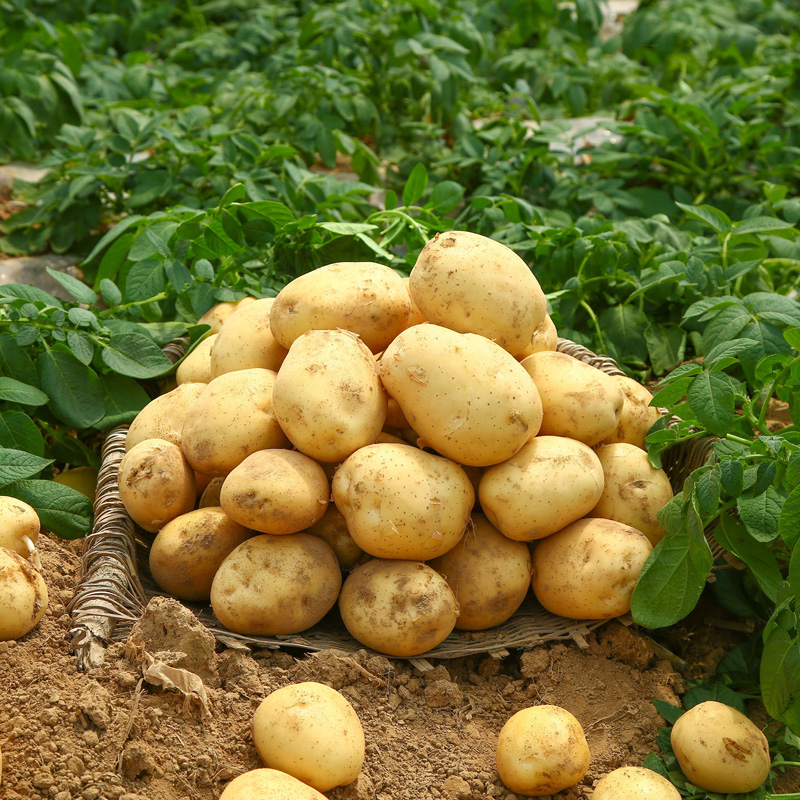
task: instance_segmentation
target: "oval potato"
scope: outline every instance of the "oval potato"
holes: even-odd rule
[[[48,607],[48,591],[41,573],[25,558],[13,550],[0,547],[0,641],[22,638],[40,622]]]
[[[197,383],[185,383],[167,393],[155,398],[142,409],[131,424],[126,436],[125,446],[127,450],[148,439],[162,439],[181,447],[181,432],[189,410],[205,388],[205,384]]]
[[[220,800],[328,800],[325,796],[311,787],[283,772],[272,769],[255,769],[242,774],[233,779],[225,788],[220,796]]]
[[[240,308],[256,300],[252,297],[246,297],[241,300],[236,302],[223,302],[214,306],[208,311],[202,315],[198,321],[198,325],[205,324],[209,325],[213,334],[219,333],[223,326],[232,315]]]
[[[342,570],[348,572],[359,564],[369,560],[370,556],[363,551],[356,543],[349,532],[346,519],[334,504],[331,502],[320,520],[306,528],[305,532],[323,539],[332,548]]]
[[[515,356],[518,360],[522,360],[528,356],[536,352],[549,351],[556,351],[558,343],[558,335],[556,327],[549,315],[545,315],[544,319],[535,329],[528,345],[519,353]]]
[[[211,352],[218,335],[212,334],[198,344],[196,348],[181,362],[176,372],[176,379],[178,386],[187,383],[197,383],[208,384],[211,379]]]
[[[632,444],[642,449],[646,449],[645,436],[654,423],[660,418],[661,414],[658,408],[649,405],[653,397],[649,390],[633,379],[626,376],[616,376],[611,376],[619,385],[624,397],[624,401],[619,424],[613,433],[604,440],[603,444],[624,443]]]
[[[603,777],[597,784],[592,795],[592,800],[680,800],[681,796],[679,792],[673,784],[661,775],[647,768],[631,766],[626,766],[614,770]]]
[[[27,559],[31,551],[29,546],[25,539],[29,540],[31,545],[35,545],[40,532],[41,524],[37,513],[30,505],[16,498],[7,496],[0,496],[0,548],[6,548],[14,551]]]

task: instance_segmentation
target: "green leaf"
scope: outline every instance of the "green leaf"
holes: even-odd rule
[[[3,447],[0,451],[0,487],[22,480],[36,476],[46,467],[53,463],[53,459],[45,459],[33,454],[16,449],[11,449]]]
[[[51,294],[34,286],[19,284],[6,284],[0,286],[0,298],[20,298],[28,301],[34,303],[40,302],[47,306],[63,309],[63,302]]]
[[[127,234],[114,241],[104,255],[100,262],[93,286],[96,292],[99,289],[100,284],[103,279],[115,280],[120,268],[125,262],[129,251],[134,241],[134,234]]]
[[[318,224],[318,227],[331,232],[342,235],[364,233],[375,230],[377,230],[377,226],[372,224],[343,222],[331,222],[323,221]]]
[[[779,625],[774,625],[766,632],[760,672],[760,682],[763,701],[768,713],[773,717],[787,723],[795,732],[800,731],[800,645],[796,636]]]
[[[228,189],[220,201],[219,205],[220,209],[230,205],[240,200],[246,196],[246,189],[244,185],[240,183],[232,186]]]
[[[30,385],[38,386],[38,377],[33,361],[25,349],[18,344],[10,334],[2,334],[0,338],[0,373],[10,376]]]
[[[104,412],[102,387],[97,374],[89,367],[77,360],[73,354],[61,345],[57,345],[38,356],[36,363],[42,388],[50,396],[50,408],[60,420],[78,429],[91,427],[101,419]]]
[[[695,686],[688,690],[684,696],[683,700],[687,710],[703,702],[712,701],[716,701],[737,709],[742,713],[746,714],[745,698],[740,693],[733,690],[723,684],[715,684],[708,686]]]
[[[800,548],[795,547],[791,556],[787,580],[790,586],[792,592],[796,598],[800,598]]]
[[[122,294],[114,282],[108,279],[103,279],[100,283],[101,296],[106,304],[111,307],[121,304],[123,299]]]
[[[88,264],[92,262],[101,252],[113,242],[120,237],[129,229],[137,224],[144,217],[135,214],[126,217],[119,222],[112,228],[104,234],[86,258],[83,263]]]
[[[624,357],[629,360],[633,358],[642,363],[646,363],[648,356],[648,351],[643,334],[646,321],[639,310],[629,305],[618,305],[605,309],[599,316],[599,322],[604,335],[614,346],[620,358]]]
[[[94,304],[97,300],[97,295],[93,290],[81,281],[68,274],[54,270],[48,266],[46,269],[47,273],[63,287],[76,301],[89,305]]]
[[[719,436],[725,435],[734,418],[735,402],[735,395],[733,385],[730,378],[727,374],[718,372],[704,372],[692,379],[687,391],[687,399],[692,411],[704,427]]]
[[[17,403],[30,406],[41,406],[46,404],[49,400],[47,394],[35,387],[9,377],[0,377],[0,400]]]
[[[35,509],[44,527],[64,539],[75,539],[83,537],[91,530],[92,520],[92,503],[85,495],[73,489],[52,481],[40,480],[23,480],[3,488],[4,494],[14,497],[27,503]]]
[[[424,193],[428,183],[428,173],[425,167],[422,163],[418,163],[411,172],[404,188],[402,197],[404,206],[409,206],[414,204],[421,198]]]
[[[149,403],[151,399],[144,390],[134,379],[112,373],[104,376],[103,383],[105,410],[105,414],[98,427],[109,429],[121,424],[132,422],[136,415]]]
[[[775,487],[770,486],[767,491],[755,495],[749,494],[739,497],[737,504],[740,517],[750,533],[756,540],[768,543],[773,541],[779,534],[779,522],[783,505],[785,500]]]
[[[800,538],[800,486],[797,486],[791,491],[781,509],[778,527],[780,536],[789,548],[794,550]]]
[[[772,217],[760,216],[747,218],[734,226],[734,235],[741,235],[757,233],[769,232],[781,229],[793,228],[792,223]]]
[[[651,364],[654,372],[660,375],[678,365],[684,359],[686,340],[686,332],[676,326],[666,326],[656,323],[647,327],[644,334]]]
[[[87,365],[91,364],[94,354],[94,345],[87,333],[69,330],[66,335],[66,342],[69,347],[78,360]]]
[[[785,340],[796,350],[800,350],[800,328],[791,328],[783,332]]]
[[[665,721],[671,725],[674,725],[681,716],[685,713],[684,709],[661,700],[657,699],[653,699],[652,702],[658,712]]]
[[[654,752],[648,753],[643,762],[643,767],[657,773],[669,781],[669,774],[661,759]]]
[[[127,277],[125,285],[125,302],[136,302],[149,299],[163,291],[166,286],[166,277],[164,271],[163,263],[152,259],[146,259],[133,265]]]
[[[0,411],[0,446],[24,451],[42,457],[44,453],[44,440],[38,427],[28,415],[18,410]]]
[[[720,462],[720,480],[723,490],[732,497],[738,497],[742,493],[744,486],[744,470],[741,462],[735,460],[727,459]]]
[[[464,196],[465,190],[462,186],[454,181],[447,181],[439,182],[434,188],[425,206],[425,208],[439,214],[446,214],[455,209],[461,202]]]
[[[725,213],[718,209],[707,205],[691,206],[679,202],[675,204],[684,211],[689,217],[703,222],[714,230],[717,234],[722,234],[731,230],[732,224],[730,219]]]
[[[720,523],[714,531],[714,536],[720,545],[744,562],[751,570],[762,590],[774,603],[782,578],[775,556],[764,542],[755,540],[744,526],[732,517],[724,514],[720,519]]]
[[[113,334],[108,343],[103,346],[101,357],[104,363],[110,368],[121,375],[142,379],[155,377],[163,374],[172,368],[172,363],[154,341],[146,335],[132,332]]]

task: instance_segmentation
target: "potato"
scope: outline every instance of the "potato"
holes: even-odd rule
[[[584,516],[595,507],[603,492],[604,478],[600,461],[591,448],[575,440],[557,436],[538,436],[528,441],[516,455],[504,462],[486,469],[479,485],[479,496],[482,509],[492,523],[503,535],[515,540],[530,541],[548,536]]]
[[[384,424],[388,400],[380,381],[374,357],[357,336],[343,330],[311,330],[301,335],[293,344],[275,383],[274,404],[277,419],[291,441],[298,450],[319,461],[334,463],[343,461],[357,449],[375,441]]]
[[[584,519],[573,523],[557,533],[539,541],[533,552],[532,585],[537,598],[545,608],[555,614],[574,619],[607,619],[630,612],[630,599],[642,568],[652,548],[646,536],[638,530],[614,521],[602,519]]]
[[[212,379],[234,371],[257,368],[266,369],[277,372],[286,356],[287,351],[275,341],[270,328],[270,311],[274,301],[272,297],[253,301],[241,307],[228,319],[214,344],[211,354],[210,373]]]
[[[551,705],[541,705],[523,709],[512,716],[501,729],[497,743],[496,760],[499,775],[505,786],[513,792],[525,796],[550,795],[577,784],[587,773],[591,757],[582,726],[571,713],[560,707]]]
[[[626,443],[634,445],[642,449],[646,449],[645,437],[650,428],[660,417],[661,413],[658,409],[649,405],[652,399],[652,394],[643,386],[633,379],[623,376],[610,376],[620,385],[624,398],[623,408],[619,423],[614,432],[604,440],[603,444]]]
[[[380,361],[381,379],[389,394],[396,399],[409,423],[425,443],[444,456],[462,464],[474,466],[487,466],[507,460],[538,432],[541,421],[541,405],[536,387],[521,365],[499,346],[480,336],[458,333],[436,325],[417,325],[401,333],[387,349]]]
[[[25,558],[14,550],[0,547],[0,642],[20,638],[28,633],[38,624],[48,607],[48,591],[41,573]]]
[[[74,489],[88,497],[93,503],[96,497],[98,474],[97,470],[89,466],[84,466],[63,470],[53,477],[53,481]]]
[[[525,262],[508,247],[481,235],[460,231],[448,231],[438,234],[424,246],[411,272],[409,286],[412,299],[429,322],[463,334],[469,333],[478,334],[493,341],[514,356],[529,344],[534,331],[544,318],[547,310],[546,299],[537,280]]]
[[[335,604],[341,586],[342,576],[337,560],[329,545],[317,537],[302,533],[282,536],[263,534],[249,539],[233,550],[223,562],[214,577],[211,590],[211,605],[218,620],[232,631],[243,634],[269,636],[299,633],[319,622]]]
[[[200,317],[197,324],[208,324],[211,328],[211,333],[215,334],[219,333],[223,326],[232,315],[240,308],[252,302],[256,299],[251,297],[247,297],[237,302],[224,302],[216,305]]]
[[[432,561],[428,564],[444,576],[455,595],[460,611],[455,627],[461,630],[482,630],[505,622],[517,609],[525,598],[530,584],[531,558],[528,548],[524,543],[512,541],[504,536],[481,514],[475,513],[460,542],[446,554]]]
[[[588,515],[617,521],[633,527],[645,534],[654,547],[666,535],[666,531],[657,520],[656,514],[673,496],[671,485],[664,471],[651,466],[646,452],[631,444],[617,443],[599,447],[596,451],[605,479],[605,487],[596,505]]]
[[[339,600],[339,607],[344,623],[352,636],[367,647],[395,657],[408,657],[422,654],[440,644],[453,630],[458,614],[458,606],[453,592],[443,577],[432,568],[422,563],[411,561],[374,559],[355,569],[345,581]]]
[[[410,311],[408,320],[405,327],[406,329],[415,325],[422,324],[428,321],[424,316],[417,306],[410,294],[410,287],[409,289],[410,278],[402,278],[403,282],[409,296],[410,306]]]
[[[337,262],[314,270],[293,280],[278,293],[271,314],[271,328],[276,340],[288,349],[306,331],[343,329],[358,335],[366,346],[375,354],[382,350],[407,326],[411,305],[410,298],[401,278],[394,270],[373,262]]]
[[[120,496],[127,512],[138,525],[148,531],[155,532],[173,519],[192,510],[196,501],[196,486],[193,472],[179,448],[170,442],[160,439],[150,439],[138,444],[126,453],[119,466],[118,484]]]
[[[34,508],[24,502],[13,497],[5,496],[0,496],[0,548],[7,548],[26,558],[34,552],[41,526],[40,520]]]
[[[593,446],[601,442],[618,427],[623,405],[623,394],[618,384],[602,371],[560,352],[541,351],[527,357],[521,363],[533,379],[541,397],[543,416],[540,433],[546,435],[566,436]]]
[[[545,315],[544,320],[537,326],[532,335],[531,340],[521,352],[516,355],[517,360],[522,360],[533,353],[545,351],[556,351],[558,343],[558,335],[557,330],[552,320],[549,315]]]
[[[220,506],[220,497],[221,489],[225,479],[224,476],[211,478],[203,491],[198,504],[198,508],[204,508]]]
[[[131,424],[126,437],[125,446],[127,451],[148,439],[162,439],[181,447],[181,432],[189,410],[205,388],[205,384],[195,383],[186,383],[165,394],[155,398],[142,409]]]
[[[168,523],[159,531],[150,549],[149,562],[151,573],[157,584],[165,591],[181,600],[208,603],[213,577],[224,559],[240,544],[255,534],[251,531],[230,519],[219,506],[187,512]]]
[[[349,532],[345,518],[335,505],[331,503],[320,520],[306,528],[305,532],[323,539],[332,548],[342,570],[349,571],[359,564],[364,562],[370,558],[356,543]]]
[[[723,793],[747,793],[761,786],[769,775],[771,761],[766,737],[752,721],[736,709],[715,701],[706,701],[695,706],[684,713],[673,726],[670,739],[676,757],[682,770],[691,783],[709,791]]]
[[[330,497],[330,485],[320,465],[301,453],[282,449],[260,450],[249,456],[227,476],[220,494],[220,504],[232,519],[254,530],[275,535],[291,534],[301,531],[320,520],[327,509]]]
[[[227,785],[220,796],[220,800],[328,800],[325,796],[311,787],[292,777],[280,771],[271,769],[257,769],[249,771],[238,776]]]
[[[281,770],[319,791],[325,791],[354,782],[361,771],[365,756],[365,740],[363,728],[358,716],[350,703],[342,694],[326,685],[315,682],[302,682],[277,689],[261,702],[253,717],[252,730],[255,747],[266,766]]]
[[[176,376],[177,384],[181,385],[185,383],[209,383],[211,379],[211,352],[218,335],[213,334],[200,342],[195,348],[181,363],[177,369]]]
[[[619,768],[605,775],[597,784],[592,795],[592,800],[680,800],[681,796],[679,792],[672,783],[657,773],[647,768],[626,766]]]
[[[251,454],[262,449],[282,448],[288,445],[288,440],[276,418],[273,407],[273,393],[277,375],[268,369],[246,369],[222,375],[209,383],[192,406],[182,430],[182,448],[188,461],[196,471],[212,476],[225,476]]]
[[[424,561],[444,554],[457,544],[465,530],[474,501],[472,484],[462,468],[452,461],[403,444],[375,444],[359,449],[337,469],[332,484],[333,500],[346,519],[348,529],[356,544],[375,557]]]

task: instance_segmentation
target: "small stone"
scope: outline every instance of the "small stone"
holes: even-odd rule
[[[156,771],[156,764],[155,759],[149,747],[142,742],[136,741],[128,743],[124,748],[121,759],[121,771],[124,777],[132,780],[144,773],[153,775]]]
[[[90,747],[96,747],[99,743],[99,736],[94,730],[88,730],[83,733],[82,739],[85,744]]]
[[[97,800],[100,795],[100,789],[94,786],[90,786],[83,791],[82,796],[85,800]]]
[[[523,653],[520,660],[521,672],[524,677],[529,678],[534,678],[547,669],[550,665],[550,653],[545,649],[541,648],[537,648]]]
[[[447,778],[441,786],[441,790],[445,797],[455,800],[469,800],[472,796],[472,791],[470,785],[461,777],[454,775]]]
[[[71,800],[72,794],[68,791],[62,791],[55,794],[54,800]]]
[[[84,773],[86,768],[84,763],[78,756],[72,756],[67,759],[67,768],[69,772],[77,777],[81,777]]]
[[[110,692],[95,681],[93,681],[85,688],[78,701],[78,708],[101,730],[107,729],[111,721],[112,708]]]
[[[53,776],[48,772],[36,772],[33,777],[32,782],[35,787],[41,789],[46,790],[53,786],[54,782]]]
[[[124,671],[120,671],[116,676],[116,681],[119,686],[124,689],[129,689],[134,688],[137,684],[140,677],[132,672]]]
[[[438,680],[425,686],[424,694],[425,700],[428,706],[432,708],[455,707],[461,704],[463,700],[463,695],[457,684],[447,680]]]

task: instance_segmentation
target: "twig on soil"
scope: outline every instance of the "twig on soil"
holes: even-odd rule
[[[116,771],[119,773],[121,769],[122,754],[126,743],[131,733],[133,727],[135,715],[138,709],[141,696],[144,694],[143,685],[144,679],[140,678],[135,689],[130,711],[121,742],[119,746],[119,752],[116,761]]]

